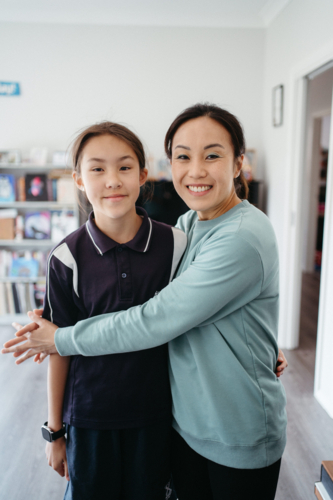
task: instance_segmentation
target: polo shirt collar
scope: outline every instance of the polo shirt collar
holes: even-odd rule
[[[142,223],[137,233],[133,239],[125,244],[120,246],[125,246],[135,251],[144,253],[149,250],[152,233],[152,223],[145,210],[140,207],[136,207],[137,214],[140,215],[143,219]],[[95,224],[93,211],[91,212],[86,223],[86,228],[89,236],[98,254],[102,255],[106,252],[120,245],[120,244],[110,238],[99,229]]]

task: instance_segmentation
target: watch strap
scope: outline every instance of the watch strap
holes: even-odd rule
[[[55,432],[51,431],[51,441],[54,441],[61,437],[63,437],[65,434],[66,432],[65,425],[63,422],[63,427],[59,430]],[[44,426],[48,427],[48,422],[46,422],[45,421]]]

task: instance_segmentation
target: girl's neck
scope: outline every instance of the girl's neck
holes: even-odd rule
[[[114,219],[102,215],[98,213],[94,213],[95,218],[95,222],[98,228],[105,234],[113,240],[120,244],[124,244],[132,240],[135,236],[140,228],[142,223],[142,219],[136,212],[135,206],[132,212],[127,213],[125,217]]]

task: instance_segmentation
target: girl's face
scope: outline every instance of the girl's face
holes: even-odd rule
[[[140,188],[144,183],[147,177],[147,169],[140,170],[138,159],[131,147],[124,141],[112,135],[103,135],[91,138],[84,147],[80,166],[81,173],[74,172],[73,177],[78,187],[86,193],[88,199],[93,206],[96,223],[102,226],[107,225],[113,220],[123,221],[136,214],[135,204],[140,192]]]
[[[234,160],[234,150],[230,134],[221,124],[208,117],[200,117],[188,121],[179,127],[173,138],[172,147],[172,172],[175,189],[190,209],[197,211],[200,220],[207,220],[215,218],[222,214],[240,202],[235,193],[234,184],[234,178],[238,176],[240,172],[244,155]]]

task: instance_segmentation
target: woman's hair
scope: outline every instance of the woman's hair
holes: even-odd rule
[[[231,113],[215,105],[207,103],[199,103],[186,109],[176,117],[170,126],[166,134],[164,145],[167,157],[171,160],[172,154],[172,144],[174,136],[179,127],[186,122],[193,119],[206,116],[220,123],[230,134],[234,150],[234,155],[235,159],[245,153],[245,140],[242,127],[238,119]],[[241,171],[239,176],[234,179],[234,184],[236,193],[241,199],[246,199],[248,195],[248,185],[246,180],[242,171]]]
[[[97,123],[81,131],[77,137],[74,140],[71,147],[71,156],[73,171],[77,172],[80,176],[81,172],[81,168],[80,166],[85,146],[90,139],[97,136],[110,135],[119,138],[128,144],[136,155],[139,162],[140,171],[146,168],[146,158],[143,145],[139,138],[131,131],[126,127],[120,124],[107,121]],[[80,199],[81,193],[80,191],[78,198],[79,205],[84,213],[88,213],[91,209],[85,206]],[[85,197],[87,202],[89,203],[89,200]]]

